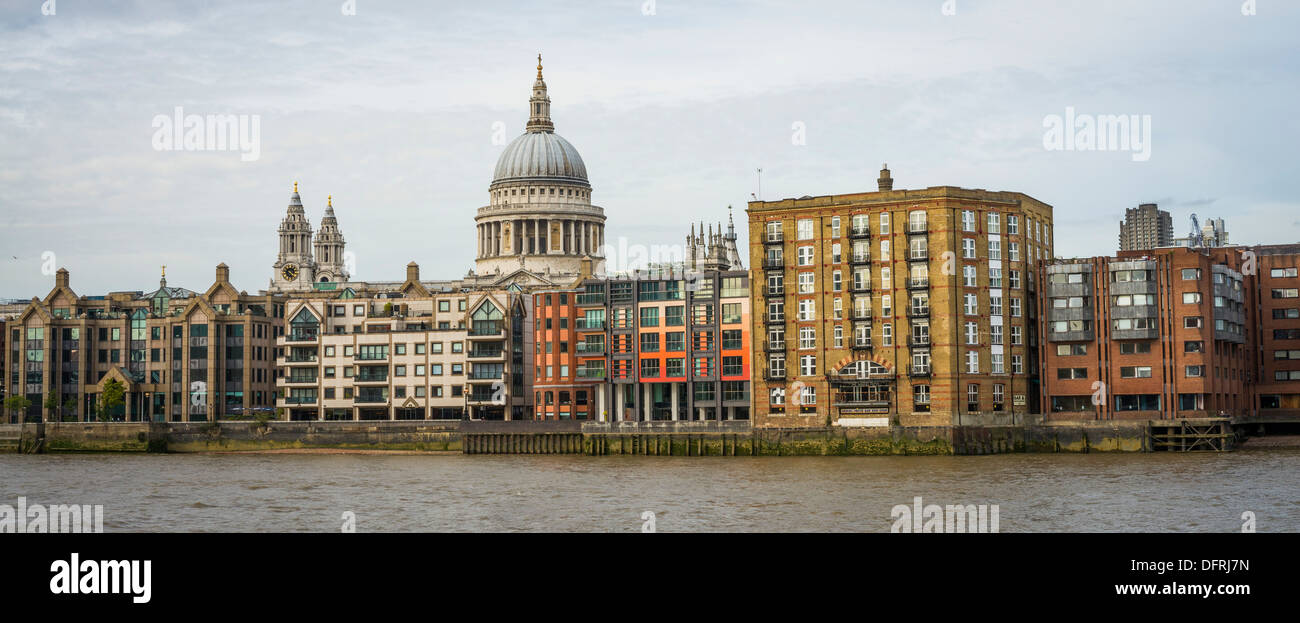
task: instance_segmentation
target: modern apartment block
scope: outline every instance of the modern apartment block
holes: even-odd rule
[[[756,427],[950,425],[984,416],[1012,418],[1037,411],[1035,264],[1052,256],[1052,207],[1024,194],[940,186],[917,190],[895,190],[889,168],[881,169],[878,191],[749,203],[750,252],[756,283],[751,292],[756,369],[752,416]]]
[[[700,270],[692,266],[679,265],[626,275],[584,280],[576,290],[534,293],[536,316],[536,418],[541,419],[589,419],[603,421],[691,421],[744,420],[750,417],[751,358],[749,276],[744,270]]]
[[[432,292],[419,281],[418,266],[410,264],[406,283],[393,290],[360,297],[350,289],[331,295],[295,298],[286,305],[286,331],[276,342],[278,403],[289,420],[519,419],[528,417],[524,347],[525,299],[516,290]]]
[[[1125,252],[1117,256],[1048,262],[1042,266],[1043,401],[1048,407],[1048,419],[1161,419],[1251,415],[1300,408],[1300,304],[1296,296],[1299,246],[1263,246],[1200,249],[1172,248]]]
[[[1158,209],[1157,204],[1142,204],[1137,207],[1126,209],[1125,220],[1120,223],[1119,251],[1142,250],[1170,246],[1174,243],[1172,218],[1169,212]]]
[[[6,379],[9,395],[25,395],[30,401],[27,419],[94,421],[101,417],[121,421],[198,421],[272,411],[275,399],[274,337],[281,324],[284,299],[274,295],[244,295],[230,284],[228,266],[219,264],[214,283],[202,293],[168,285],[164,276],[155,292],[116,292],[103,296],[78,296],[70,287],[69,271],[62,269],[56,272],[54,288],[42,299],[33,298],[24,311],[7,324]],[[98,403],[108,381],[117,380],[125,388],[125,404],[103,410]],[[44,406],[51,395],[60,406],[56,409]]]
[[[1300,416],[1300,274],[1300,245],[1271,245],[1253,248],[1258,265],[1257,315],[1253,322],[1260,326],[1260,373],[1257,387],[1261,415],[1288,413]]]

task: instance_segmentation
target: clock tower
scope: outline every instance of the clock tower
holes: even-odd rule
[[[308,291],[312,289],[316,268],[312,252],[312,228],[308,220],[295,182],[286,215],[279,228],[279,251],[274,265],[270,288],[271,291]]]

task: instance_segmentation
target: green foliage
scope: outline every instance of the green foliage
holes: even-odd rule
[[[20,395],[6,397],[3,404],[5,409],[15,413],[21,416],[31,405],[31,401],[24,396]]]
[[[116,379],[109,379],[105,384],[103,393],[101,398],[105,411],[124,405],[125,401],[125,389],[121,382]]]

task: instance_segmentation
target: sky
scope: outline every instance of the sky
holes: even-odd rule
[[[925,0],[782,1],[602,0],[544,2],[345,0],[156,3],[106,0],[0,0],[0,298],[43,296],[52,288],[54,267],[67,267],[78,294],[153,289],[165,264],[169,285],[204,291],[213,281],[215,264],[227,263],[235,286],[253,293],[267,287],[278,246],[277,233],[295,180],[315,228],[330,194],[359,280],[402,280],[406,262],[417,261],[424,279],[459,278],[474,266],[474,212],[485,203],[497,155],[523,129],[538,53],[542,52],[556,130],[581,152],[593,187],[592,202],[606,209],[608,240],[644,245],[681,244],[693,221],[724,222],[733,205],[743,245],[746,201],[874,190],[880,164],[889,163],[897,189],[946,185],[1022,192],[1053,206],[1059,257],[1112,254],[1124,209],[1153,201],[1173,214],[1175,235],[1187,235],[1190,214],[1224,219],[1235,244],[1300,243],[1300,201],[1293,189],[1300,124],[1294,110],[1300,83],[1300,4],[1278,0],[1063,1]],[[257,120],[257,151],[164,149],[154,120],[179,108],[186,114],[234,115]],[[1131,115],[1151,134],[1148,149],[1057,149],[1045,139],[1052,119],[1069,111],[1078,116]]]

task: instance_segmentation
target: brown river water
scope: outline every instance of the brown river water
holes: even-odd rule
[[[104,531],[338,532],[348,511],[355,515],[356,531],[593,531],[640,532],[643,512],[652,511],[657,532],[736,531],[888,532],[892,523],[891,508],[921,495],[925,504],[997,504],[1001,532],[1187,531],[1240,532],[1243,512],[1254,512],[1258,532],[1300,531],[1300,448],[1264,448],[1220,454],[1024,454],[960,457],[644,457],[286,454],[115,455],[111,454],[0,455],[0,504],[15,506],[20,495],[30,504],[103,504]]]

